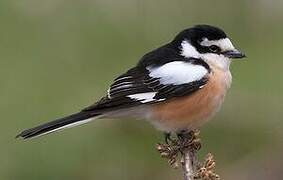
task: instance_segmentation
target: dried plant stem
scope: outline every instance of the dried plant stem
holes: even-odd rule
[[[163,144],[159,143],[156,148],[161,155],[161,157],[168,159],[168,163],[174,168],[178,167],[180,162],[182,167],[184,180],[194,180],[198,179],[205,180],[217,180],[221,178],[214,172],[215,166],[215,162],[212,155],[209,153],[206,157],[204,163],[199,163],[197,160],[196,154],[201,148],[200,140],[198,137],[200,131],[191,131],[189,132],[183,132],[182,134],[178,134],[178,139],[171,139],[170,137],[170,142]],[[179,158],[177,158],[180,157],[180,161]]]
[[[184,180],[194,180],[195,171],[196,167],[196,160],[195,153],[190,151],[188,148],[187,151],[183,152],[183,153],[181,161],[183,172],[183,174]]]

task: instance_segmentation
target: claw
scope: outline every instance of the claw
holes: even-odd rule
[[[201,146],[200,141],[201,140],[197,138],[198,133],[196,133],[192,131],[180,131],[182,132],[176,134],[178,138],[174,139],[172,138],[171,133],[165,133],[165,144],[158,143],[156,147],[161,156],[162,157],[168,159],[169,164],[172,166],[176,167],[178,162],[177,159],[179,155],[183,155],[186,150],[189,149],[195,152],[199,150]]]
[[[171,133],[164,133],[165,143],[168,144],[171,142],[172,142]],[[170,142],[169,143],[169,141],[170,141]]]

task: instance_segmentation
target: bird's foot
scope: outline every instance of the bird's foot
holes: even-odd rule
[[[156,147],[156,148],[161,155],[161,157],[168,159],[168,163],[174,168],[178,168],[180,161],[178,160],[179,154],[182,155],[184,154],[182,153],[188,150],[192,152],[196,153],[201,147],[200,139],[198,138],[199,132],[200,131],[191,131],[189,132],[187,131],[183,131],[177,134],[177,138],[173,138],[172,139],[171,134],[165,134],[165,143],[158,143]]]
[[[173,135],[170,133],[166,133],[168,132],[164,133],[164,139],[166,144],[168,144],[173,143],[174,139],[173,140],[171,136]]]
[[[204,163],[198,165],[196,172],[194,176],[194,179],[205,180],[219,180],[220,178],[221,177],[214,172],[216,164],[213,155],[210,153],[209,152],[206,156]]]
[[[194,130],[196,131],[183,131],[179,133],[177,133],[179,148],[180,152],[182,153],[188,150],[193,153],[195,153],[201,149],[201,141],[199,137],[200,131],[198,130]]]
[[[175,139],[171,137],[171,133],[165,133],[165,143],[158,143],[156,146],[156,148],[160,154],[162,158],[164,158],[168,159],[168,162],[172,167],[177,168],[178,166],[177,158],[178,156],[179,151],[177,139]]]

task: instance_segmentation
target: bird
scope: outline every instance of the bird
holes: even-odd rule
[[[158,130],[165,133],[167,135],[171,133],[179,133],[183,131],[198,129],[218,112],[224,100],[226,94],[232,82],[232,77],[229,68],[233,59],[241,59],[247,56],[235,48],[232,42],[223,30],[217,27],[210,25],[201,24],[186,29],[177,34],[170,42],[145,54],[138,62],[137,64],[116,78],[114,80],[103,97],[98,101],[91,105],[84,108],[78,112],[43,124],[20,132],[16,137],[24,139],[29,139],[83,124],[87,123],[96,119],[107,118],[126,118],[143,119],[149,122]]]

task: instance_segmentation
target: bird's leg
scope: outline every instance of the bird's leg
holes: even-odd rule
[[[200,139],[198,137],[200,132],[199,130],[191,131],[185,131],[185,130],[178,133],[177,133],[179,149],[181,153],[185,151],[184,150],[188,149],[192,152],[196,153],[201,147]]]
[[[164,135],[164,139],[166,144],[169,144],[173,142],[173,139],[171,137],[172,134],[169,132],[165,132]]]
[[[158,143],[156,147],[158,151],[161,155],[161,157],[168,159],[168,163],[173,167],[177,167],[178,166],[177,162],[178,152],[179,154],[179,149],[177,143],[177,139],[173,139],[171,136],[171,133],[166,133],[164,134],[165,139],[165,143]]]

